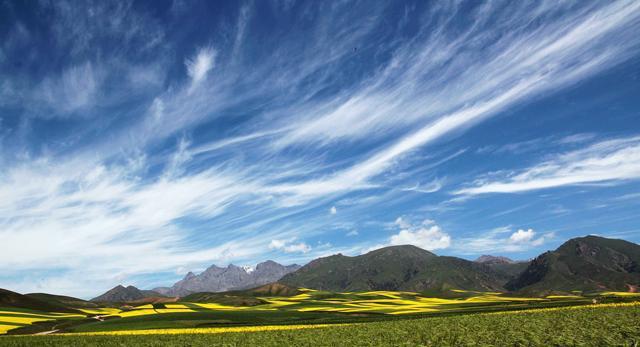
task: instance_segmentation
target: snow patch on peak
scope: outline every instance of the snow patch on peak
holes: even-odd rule
[[[246,265],[241,267],[247,274],[248,274],[252,273],[255,269],[253,266]]]

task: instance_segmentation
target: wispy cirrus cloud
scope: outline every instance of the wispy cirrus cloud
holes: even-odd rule
[[[616,32],[624,36],[633,34],[628,25],[638,17],[638,5],[632,2],[619,2],[596,8],[582,9],[543,26],[537,26],[530,20],[535,16],[552,16],[561,8],[540,4],[531,6],[518,4],[504,11],[519,14],[505,19],[504,26],[509,28],[509,32],[497,37],[486,34],[485,30],[493,12],[492,4],[486,4],[472,14],[476,22],[465,27],[454,40],[445,34],[454,23],[438,16],[458,9],[452,8],[425,14],[440,25],[438,30],[427,32],[409,42],[399,41],[388,64],[359,88],[355,88],[343,99],[337,98],[334,103],[325,103],[298,122],[278,143],[284,145],[300,142],[316,142],[323,143],[372,135],[376,129],[389,129],[413,125],[424,126],[407,136],[404,145],[408,149],[419,146],[462,126],[496,112],[505,106],[521,99],[578,81],[626,57],[619,52],[636,47],[631,41],[628,47],[609,48],[605,50],[592,49],[606,44],[606,40]],[[466,54],[478,42],[482,43],[483,51],[479,56]]]
[[[5,240],[0,247],[0,251],[6,259],[2,262],[9,270],[5,275],[30,269],[73,269],[84,273],[83,278],[96,283],[81,289],[83,295],[89,295],[95,286],[114,281],[114,277],[174,268],[178,264],[189,264],[247,256],[249,249],[240,250],[233,240],[210,247],[195,247],[185,241],[189,235],[177,222],[186,216],[209,218],[219,215],[242,196],[249,197],[255,189],[247,180],[240,186],[237,181],[242,173],[213,169],[194,175],[173,175],[142,183],[138,171],[123,167],[109,167],[101,166],[91,169],[79,163],[58,163],[42,162],[37,165],[20,167],[5,172],[0,180],[0,193],[3,197],[0,207],[0,236]],[[246,239],[246,245],[254,243],[254,250],[266,248],[266,239],[256,243]],[[141,257],[140,254],[153,254],[153,257]]]
[[[466,129],[496,114],[508,106],[584,79],[617,63],[629,56],[621,52],[637,48],[633,40],[628,47],[611,47],[599,50],[615,32],[624,36],[632,34],[627,25],[640,16],[640,7],[634,2],[620,2],[597,9],[598,16],[591,12],[579,12],[548,26],[527,28],[531,23],[526,16],[519,22],[512,18],[508,25],[530,30],[524,34],[518,30],[497,40],[485,42],[486,60],[474,55],[473,59],[462,53],[475,35],[481,35],[478,25],[471,25],[462,37],[466,40],[455,40],[442,48],[434,60],[432,54],[443,38],[431,38],[425,47],[410,45],[398,50],[390,64],[364,88],[356,91],[351,98],[336,106],[327,115],[317,114],[297,124],[288,134],[277,141],[280,146],[299,142],[325,142],[369,136],[374,129],[381,127],[389,131],[400,124],[413,125],[404,136],[380,149],[367,158],[340,172],[324,178],[280,187],[282,191],[288,191],[304,200],[318,195],[371,187],[369,180],[388,169],[405,154]],[[450,62],[436,80],[428,80],[427,76],[445,63],[439,59]],[[538,10],[543,12],[555,10],[542,5]],[[487,13],[481,11],[479,20],[486,20]],[[463,67],[463,73],[452,67]]]
[[[0,84],[0,107],[15,111],[20,122],[0,115],[0,239],[0,262],[15,271],[0,276],[0,287],[6,283],[30,290],[29,280],[15,280],[26,268],[51,271],[41,283],[65,289],[60,293],[87,295],[145,273],[203,266],[215,262],[263,260],[267,257],[299,262],[338,251],[357,253],[369,245],[410,243],[433,249],[455,248],[457,235],[434,224],[398,225],[393,235],[376,233],[368,223],[380,215],[437,202],[445,187],[455,187],[465,172],[437,172],[441,167],[463,157],[467,144],[444,150],[437,147],[505,111],[589,79],[633,57],[638,52],[639,3],[633,1],[568,3],[458,3],[412,4],[398,12],[393,3],[299,3],[285,8],[261,2],[239,4],[226,19],[213,18],[204,3],[191,3],[164,13],[160,22],[144,5],[87,3],[82,6],[62,1],[44,6],[51,11],[52,63],[39,51],[27,56],[17,49],[34,39],[32,26],[19,25],[1,41],[0,63],[10,71]],[[578,176],[596,161],[633,155],[620,143],[610,150],[583,154],[570,159],[549,158],[547,169],[522,171],[522,183],[563,174],[558,166],[580,162],[567,176]],[[364,243],[329,246],[323,235],[331,235],[337,223],[346,223],[339,237]],[[512,175],[499,180],[482,182],[463,189],[479,189],[486,183],[517,183]],[[506,234],[484,244],[510,243]],[[13,63],[17,56],[26,58],[24,68]],[[86,278],[85,284],[73,284],[71,276]],[[536,234],[524,242],[530,244],[542,236]],[[566,143],[586,140],[577,136]],[[416,205],[401,205],[413,198]],[[478,192],[454,198],[461,200]]]
[[[185,63],[189,77],[191,78],[192,88],[203,80],[214,66],[217,53],[212,47],[205,47],[200,49],[196,55],[192,58],[186,60]]]
[[[513,193],[564,186],[601,183],[622,183],[627,181],[640,179],[640,137],[631,137],[602,141],[591,145],[585,148],[558,155],[543,162],[524,170],[508,175],[502,179],[491,179],[481,180],[469,187],[458,190],[456,194],[474,195],[492,193]]]

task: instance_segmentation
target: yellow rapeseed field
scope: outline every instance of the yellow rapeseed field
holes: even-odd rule
[[[60,335],[71,336],[96,335],[142,335],[165,334],[214,334],[240,332],[256,332],[267,331],[290,330],[313,329],[340,326],[345,326],[350,324],[316,324],[312,325],[285,325],[263,326],[226,327],[206,328],[172,329],[160,329],[138,330],[127,330],[107,332],[68,333],[62,334]]]
[[[129,330],[104,332],[69,333],[61,334],[66,336],[87,335],[141,335],[164,334],[215,334],[241,332],[253,332],[270,331],[287,330],[316,329],[330,327],[358,325],[367,323],[349,323],[347,324],[320,324],[298,325],[283,325],[261,326],[225,327],[206,328],[170,329]],[[516,315],[525,314],[531,312],[546,312],[570,310],[584,310],[617,307],[627,307],[640,306],[640,302],[633,302],[629,303],[621,303],[601,304],[567,307],[543,308],[518,311],[508,311],[484,313],[479,313],[479,315]],[[326,307],[327,311],[332,308]]]
[[[83,318],[84,316],[77,314],[49,313],[35,313],[19,311],[0,310],[0,330],[0,334],[4,334],[8,331],[19,327],[31,324],[35,322],[53,320],[64,318]]]
[[[541,310],[555,310],[559,308],[542,308],[548,303],[566,302],[570,305],[583,304],[590,302],[589,298],[576,295],[553,295],[542,298],[516,297],[505,296],[501,293],[456,291],[460,293],[468,293],[473,295],[454,298],[442,298],[424,297],[417,293],[384,291],[333,293],[304,289],[302,293],[291,297],[260,297],[266,304],[255,306],[229,306],[216,303],[193,303],[185,302],[167,303],[160,306],[147,304],[127,310],[115,308],[93,308],[80,310],[87,315],[54,313],[20,310],[0,309],[0,335],[12,329],[42,321],[82,318],[97,316],[107,317],[114,316],[125,318],[155,315],[209,311],[247,311],[251,312],[268,311],[366,313],[376,313],[398,315],[445,312],[463,312],[470,308],[474,310],[485,307],[500,309],[507,311],[512,309]],[[602,296],[634,297],[640,294],[633,293],[605,292]],[[625,303],[623,304],[599,304],[598,307],[639,305],[636,303]],[[258,329],[265,329],[265,327],[250,327]],[[589,306],[571,307],[577,309]],[[498,312],[497,314],[506,314],[506,312]]]

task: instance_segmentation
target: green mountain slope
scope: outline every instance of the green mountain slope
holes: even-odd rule
[[[381,248],[360,256],[350,257],[339,254],[314,260],[297,271],[283,277],[279,282],[290,286],[332,291],[362,291],[377,290],[430,291],[443,291],[449,289],[459,289],[483,291],[490,290],[502,290],[502,281],[499,274],[486,265],[453,257],[439,256],[414,246],[406,245]]]
[[[0,289],[0,307],[11,307],[20,308],[50,312],[79,313],[80,312],[72,308],[57,304],[40,300],[4,289]]]
[[[568,292],[573,290],[592,291],[602,291],[606,290],[621,291],[637,291],[640,284],[640,245],[622,240],[610,239],[594,236],[570,239],[554,251],[546,252],[534,259],[521,275],[507,283],[506,288],[523,293],[537,294],[549,292]]]
[[[25,296],[55,305],[73,308],[95,308],[100,306],[96,304],[85,300],[77,298],[66,296],[58,295],[43,293],[28,293],[30,294],[25,294]]]

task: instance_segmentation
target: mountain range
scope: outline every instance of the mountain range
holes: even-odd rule
[[[258,264],[253,268],[236,266],[231,264],[226,267],[211,266],[201,273],[197,275],[192,272],[190,272],[181,280],[176,283],[171,287],[164,287],[154,288],[153,291],[165,296],[182,297],[193,293],[204,292],[222,292],[252,288],[277,281],[285,275],[297,270],[301,267],[296,264],[286,266],[270,260]]]
[[[553,251],[548,251],[529,261],[515,261],[505,257],[484,255],[473,261],[447,256],[441,256],[411,245],[385,247],[354,257],[339,254],[316,259],[301,267],[297,265],[285,266],[272,261],[261,262],[254,269],[232,265],[225,267],[211,266],[198,275],[191,272],[171,287],[160,287],[150,291],[140,290],[132,286],[126,287],[118,286],[91,301],[132,302],[159,300],[163,297],[184,297],[190,295],[195,298],[216,297],[213,293],[245,290],[276,282],[291,291],[301,287],[321,290],[340,291],[396,290],[429,293],[443,293],[451,289],[478,291],[506,291],[527,295],[546,295],[552,293],[577,291],[591,292],[598,291],[638,291],[640,284],[640,246],[627,241],[593,236],[587,236],[569,240]]]
[[[454,257],[439,256],[415,246],[407,245],[381,248],[359,256],[351,257],[340,254],[314,260],[297,271],[283,277],[280,282],[286,285],[332,291],[359,291],[382,290],[423,292],[428,291],[440,291],[450,289],[460,289],[480,291],[489,291],[502,290],[504,284],[508,279],[487,265]]]
[[[454,257],[439,256],[414,246],[395,246],[379,249],[360,256],[350,257],[339,254],[314,260],[296,271],[283,277],[279,282],[291,286],[336,291],[396,290],[422,292],[443,292],[449,289],[484,291],[490,290],[509,291],[532,295],[538,295],[557,292],[586,291],[637,291],[640,284],[640,246],[630,242],[593,236],[570,239],[554,251],[546,252],[529,262],[516,262],[504,257],[482,256],[474,262]]]

